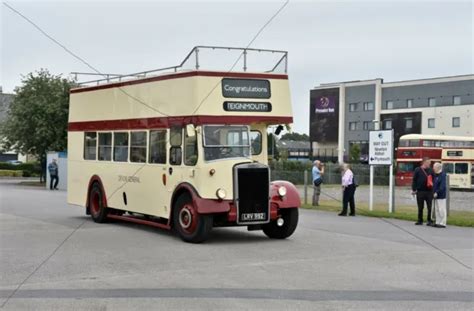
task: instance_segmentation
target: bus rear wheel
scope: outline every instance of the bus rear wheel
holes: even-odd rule
[[[103,198],[103,193],[98,183],[94,183],[90,189],[89,198],[89,209],[91,217],[96,223],[102,223],[106,221],[108,212],[108,208],[105,206]]]
[[[278,223],[278,219],[271,222],[263,226],[263,231],[269,238],[278,239],[284,239],[292,235],[296,229],[298,222],[299,213],[298,212],[298,208],[291,208],[287,209],[281,209],[280,211],[283,222],[282,225],[280,219],[280,226]]]
[[[193,203],[192,199],[187,193],[179,196],[173,208],[173,226],[183,241],[194,243],[201,243],[208,239],[210,232],[212,229],[213,220],[211,215],[207,215],[199,214]]]

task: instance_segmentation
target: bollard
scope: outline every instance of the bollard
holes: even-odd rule
[[[445,215],[449,216],[450,206],[450,175],[448,174],[446,174],[446,212],[447,214]]]
[[[304,204],[308,204],[307,197],[308,192],[307,185],[308,187],[307,180],[308,172],[306,169],[304,172]]]

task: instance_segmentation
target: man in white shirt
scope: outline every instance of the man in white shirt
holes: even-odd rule
[[[349,216],[355,216],[355,205],[354,196],[356,188],[354,181],[354,177],[353,173],[350,168],[350,164],[344,163],[342,169],[342,177],[343,199],[343,207],[342,211],[337,215],[342,216],[347,216],[347,210],[348,204],[350,207],[350,211]]]

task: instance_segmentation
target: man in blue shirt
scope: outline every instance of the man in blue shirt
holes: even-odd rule
[[[323,174],[324,176],[324,165],[319,160],[315,160],[313,163],[312,173],[313,191],[313,196],[312,205],[315,206],[319,206],[319,199],[321,191],[322,177]]]
[[[51,163],[48,166],[48,170],[50,174],[50,190],[58,190],[57,186],[58,186],[59,179],[58,174],[58,167],[57,160],[55,159],[53,159]],[[54,182],[54,186],[53,184]]]

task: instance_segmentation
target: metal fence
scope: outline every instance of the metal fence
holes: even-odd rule
[[[311,166],[302,167],[297,169],[288,170],[277,166],[271,169],[271,180],[286,180],[298,185],[304,185],[304,181],[305,171],[307,171],[308,184],[311,184]],[[328,164],[325,168],[325,172],[323,179],[325,184],[341,184],[341,177],[340,166],[335,164]],[[354,174],[357,184],[362,185],[368,185],[370,181],[369,169],[369,165],[360,164],[352,165],[352,170]],[[374,176],[374,185],[389,185],[389,167],[375,167]]]

